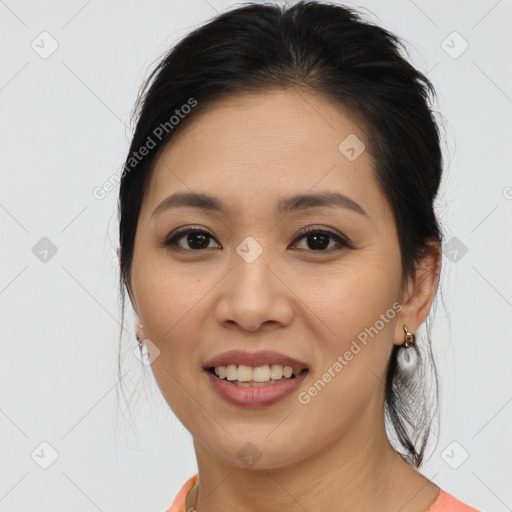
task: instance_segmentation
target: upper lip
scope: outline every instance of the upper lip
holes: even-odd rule
[[[297,359],[281,353],[271,350],[265,350],[252,353],[238,350],[232,350],[218,355],[205,362],[203,368],[206,369],[218,366],[226,366],[230,364],[241,365],[246,365],[255,367],[267,364],[271,365],[273,364],[287,366],[300,369],[307,368],[307,364]]]

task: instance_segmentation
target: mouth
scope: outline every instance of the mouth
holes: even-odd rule
[[[205,369],[217,378],[235,386],[246,387],[261,387],[277,385],[287,381],[295,379],[300,376],[304,376],[310,370],[306,367],[302,367],[298,366],[294,367],[286,365],[274,364],[267,364],[256,366],[230,364],[225,366],[216,366],[208,367]]]
[[[258,408],[270,406],[291,395],[300,387],[304,385],[309,373],[312,369],[307,363],[290,355],[267,349],[256,352],[249,352],[245,350],[233,350],[219,354],[204,362],[202,369],[214,391],[223,400],[235,406],[243,408]]]

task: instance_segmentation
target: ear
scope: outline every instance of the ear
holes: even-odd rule
[[[441,243],[437,240],[428,240],[424,255],[418,263],[413,276],[409,278],[399,300],[402,308],[398,314],[393,339],[393,343],[397,345],[403,344],[404,340],[404,334],[403,326],[406,325],[409,331],[414,333],[423,323],[427,317],[431,307],[436,291],[438,283],[441,265],[442,252],[441,251]]]

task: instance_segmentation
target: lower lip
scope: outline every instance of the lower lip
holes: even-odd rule
[[[298,376],[294,378],[281,381],[283,382],[265,386],[238,386],[218,377],[209,371],[205,370],[215,391],[222,398],[229,403],[241,407],[264,407],[275,403],[294,392],[302,383],[307,375],[308,371],[304,371]]]

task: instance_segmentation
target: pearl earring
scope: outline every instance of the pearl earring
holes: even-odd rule
[[[404,332],[404,342],[399,351],[397,357],[397,363],[399,367],[403,372],[408,373],[412,373],[416,368],[418,364],[418,356],[416,351],[415,342],[415,334],[409,331],[406,325],[403,326]]]

